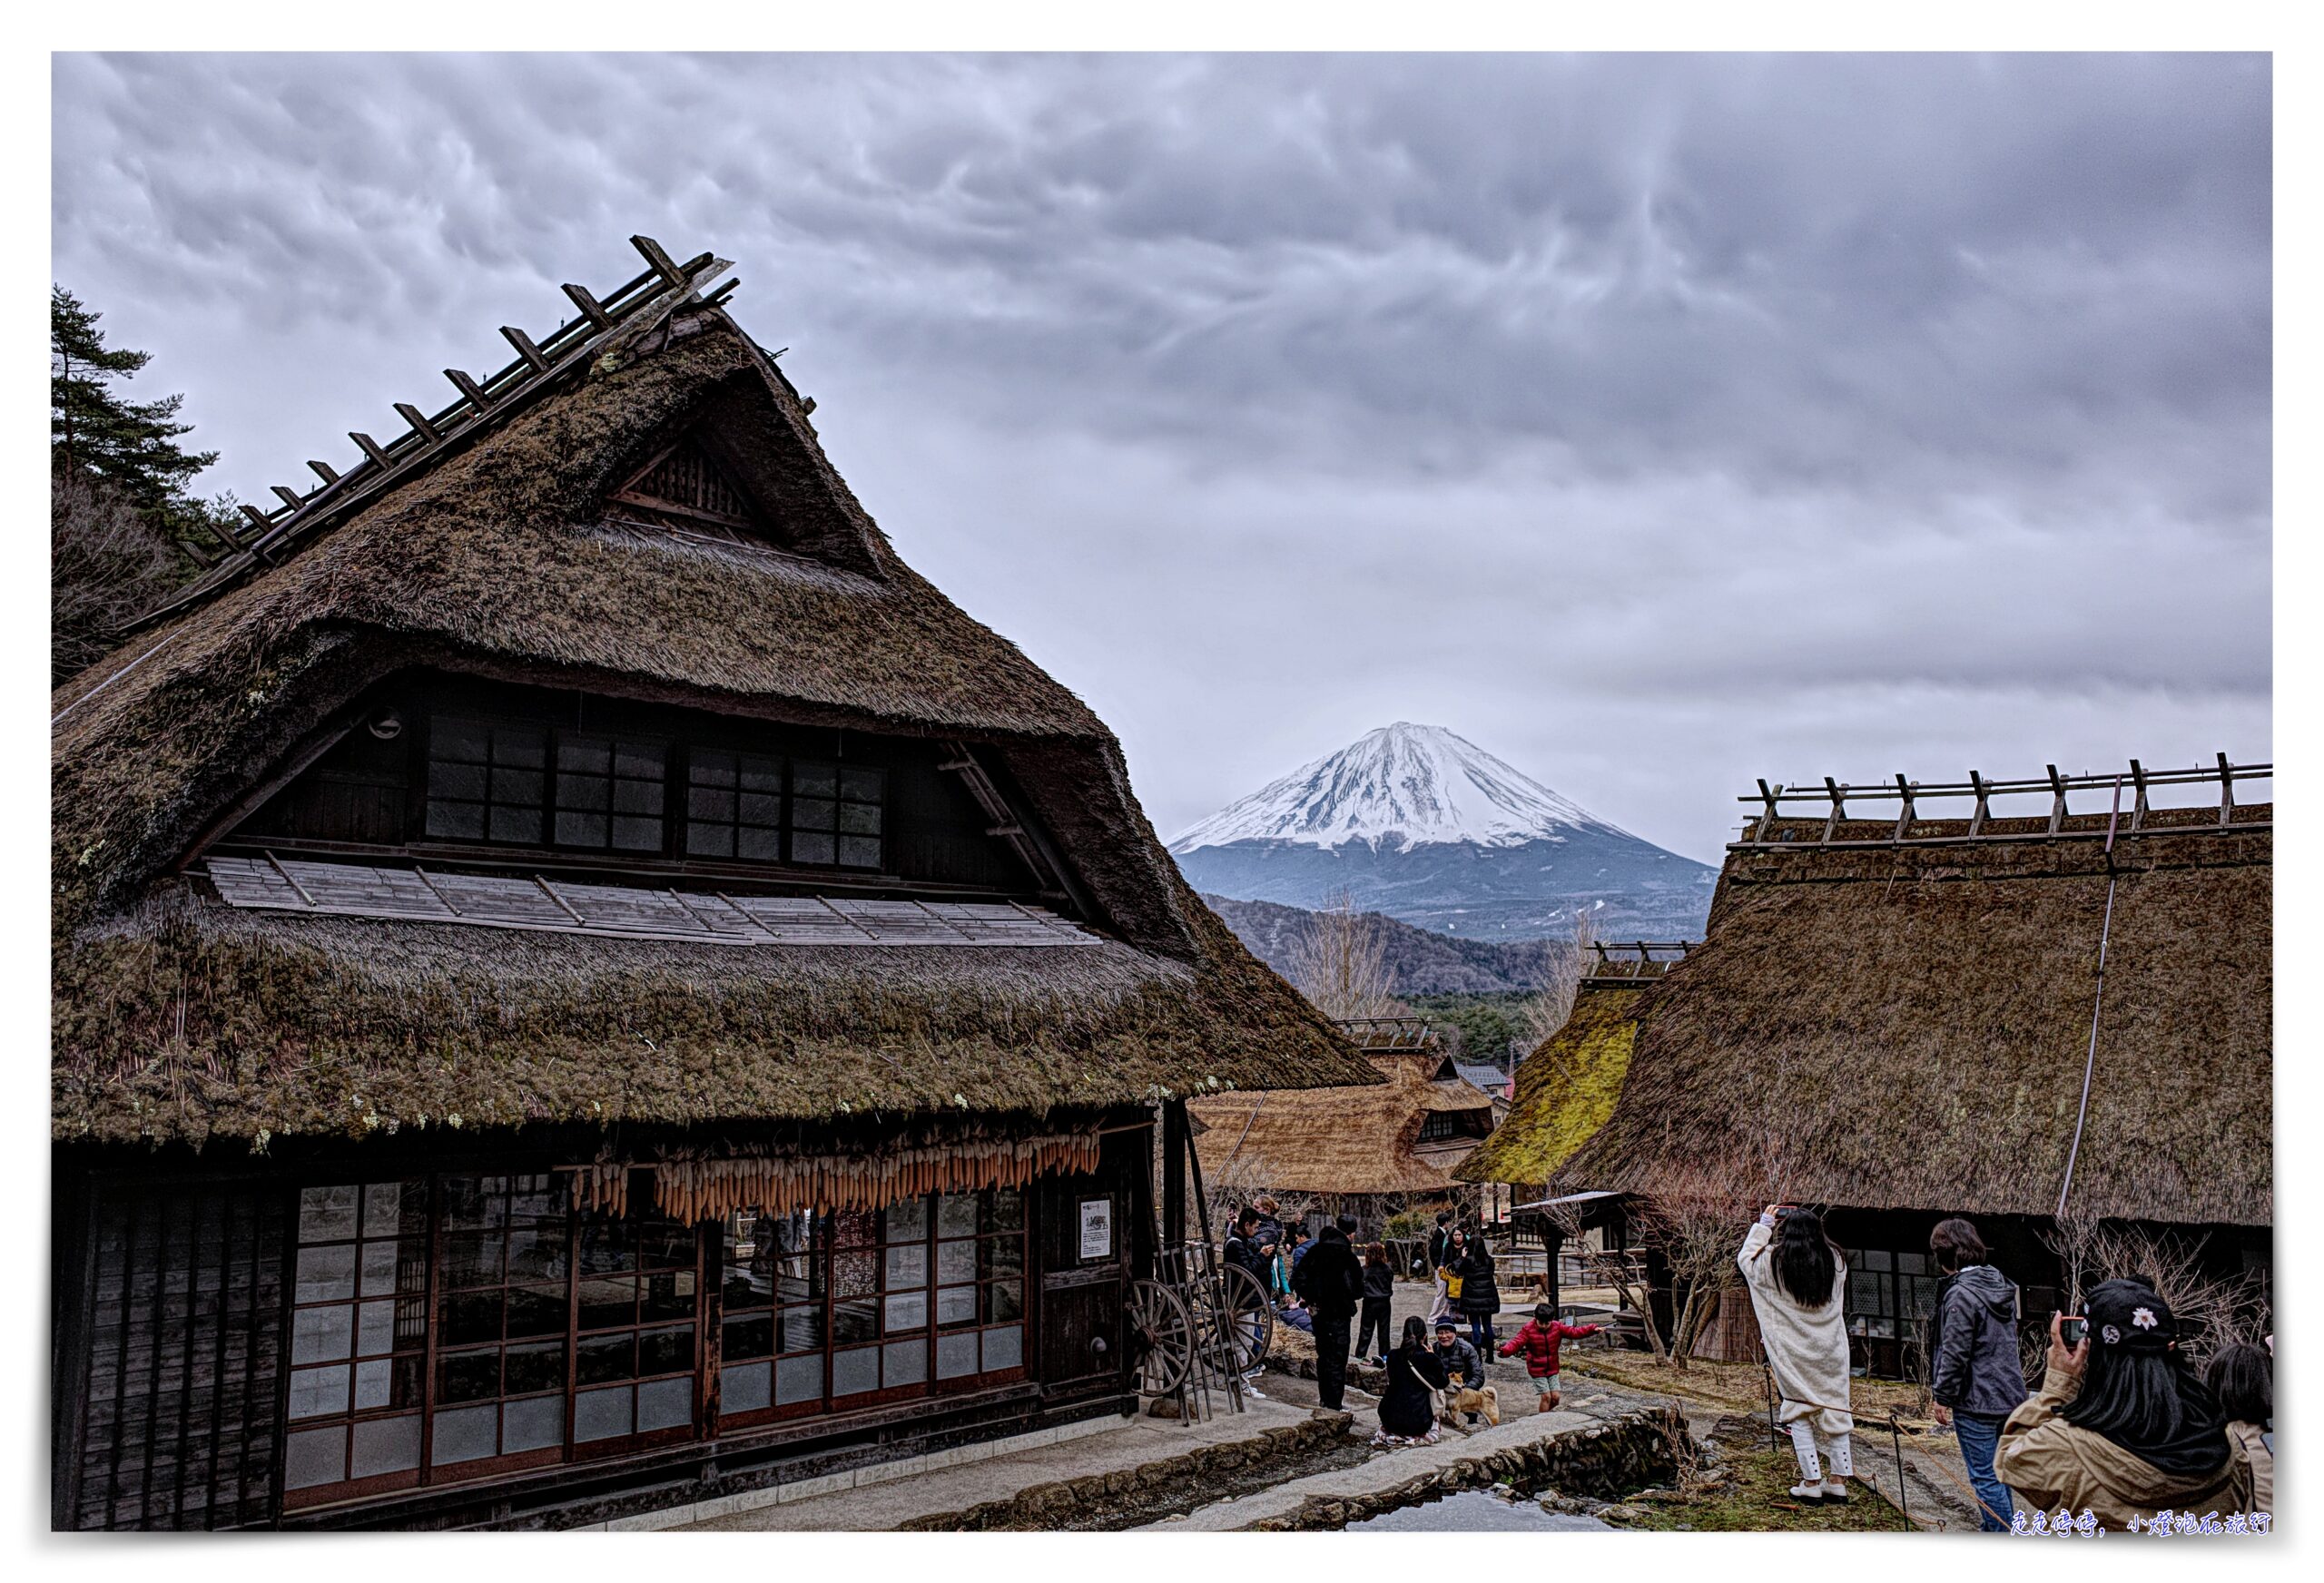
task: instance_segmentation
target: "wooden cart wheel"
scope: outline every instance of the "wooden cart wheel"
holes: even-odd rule
[[[1225,1313],[1216,1315],[1206,1312],[1199,1316],[1206,1343],[1211,1343],[1218,1327],[1224,1323],[1226,1346],[1237,1373],[1247,1373],[1262,1366],[1269,1350],[1275,1321],[1275,1306],[1262,1281],[1239,1265],[1226,1264],[1219,1271],[1225,1299]]]
[[[1142,1395],[1159,1396],[1174,1391],[1184,1380],[1193,1362],[1196,1330],[1187,1306],[1172,1291],[1150,1280],[1138,1280],[1129,1285],[1127,1303],[1130,1342]]]

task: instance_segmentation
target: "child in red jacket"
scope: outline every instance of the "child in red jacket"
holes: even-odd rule
[[[1577,1339],[1597,1333],[1602,1327],[1596,1324],[1575,1326],[1558,1321],[1551,1305],[1545,1303],[1536,1305],[1532,1317],[1498,1352],[1505,1358],[1523,1350],[1528,1372],[1537,1393],[1537,1413],[1555,1411],[1561,1403],[1559,1362],[1561,1340]]]

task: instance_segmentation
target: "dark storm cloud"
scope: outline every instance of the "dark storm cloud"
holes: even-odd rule
[[[1389,718],[1438,719],[1645,834],[1707,851],[1737,776],[1984,769],[2269,748],[2270,74],[2253,57],[62,57],[56,70],[56,273],[156,359],[245,498],[442,383],[438,369],[491,358],[492,326],[553,317],[556,281],[625,276],[631,230],[740,261],[743,316],[824,402],[819,419],[843,470],[922,569],[1088,693],[1122,733],[1157,822],[1170,827]]]

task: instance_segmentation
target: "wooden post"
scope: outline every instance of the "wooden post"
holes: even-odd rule
[[[2221,797],[2220,824],[2223,830],[2230,825],[2234,804],[2232,789],[2233,771],[2225,753],[2221,752],[2217,756],[2221,785]]]
[[[1819,845],[1827,845],[1833,838],[1838,823],[1846,818],[1844,789],[1837,785],[1831,777],[1826,776],[1825,781],[1826,789],[1831,800],[1832,807]]]
[[[2064,784],[2056,765],[2051,764],[2046,767],[2049,783],[2053,794],[2053,802],[2046,834],[2050,838],[2054,838],[2059,832],[2067,811],[2067,802]]]
[[[1186,1241],[1187,1226],[1186,1195],[1188,1141],[1187,1112],[1183,1099],[1169,1098],[1163,1101],[1164,1180],[1163,1206],[1163,1236],[1166,1246],[1182,1246]]]

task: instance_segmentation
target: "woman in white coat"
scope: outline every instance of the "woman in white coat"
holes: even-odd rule
[[[1777,1417],[1791,1437],[1803,1478],[1788,1493],[1804,1504],[1846,1503],[1852,1468],[1848,1345],[1843,1317],[1846,1269],[1839,1251],[1826,1235],[1820,1216],[1809,1209],[1769,1204],[1751,1229],[1737,1256],[1758,1316],[1764,1348],[1780,1399]]]

